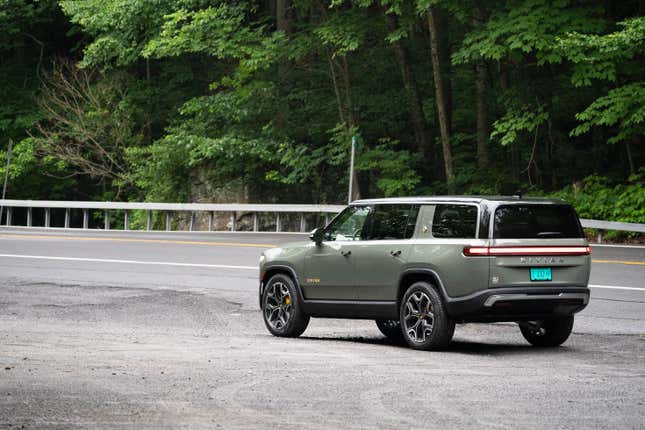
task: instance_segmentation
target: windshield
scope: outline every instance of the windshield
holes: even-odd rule
[[[582,238],[584,235],[577,216],[573,208],[567,205],[523,204],[499,206],[496,210],[494,220],[494,238],[525,239],[568,238]]]

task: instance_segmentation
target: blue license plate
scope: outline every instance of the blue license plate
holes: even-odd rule
[[[550,268],[530,268],[530,280],[533,281],[551,281],[552,279],[552,269]]]

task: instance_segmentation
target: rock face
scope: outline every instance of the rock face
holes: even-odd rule
[[[254,203],[263,202],[267,204],[266,195],[275,195],[275,193],[262,190],[254,189],[244,182],[242,178],[234,179],[224,184],[219,183],[211,178],[205,169],[196,170],[190,175],[191,187],[190,203]],[[256,220],[253,213],[237,212],[215,212],[213,216],[213,231],[230,231],[235,221],[235,231],[253,231]],[[307,214],[302,221],[301,214],[293,213],[281,213],[280,218],[280,231],[309,231],[315,227],[324,225],[325,219],[324,214]],[[275,213],[258,213],[257,218],[257,226],[259,231],[276,231],[278,221]],[[181,212],[172,214],[173,230],[190,230],[191,222],[191,214],[187,212]],[[193,214],[192,231],[208,231],[209,214],[205,212],[200,212]]]
[[[217,184],[210,178],[207,171],[200,169],[194,171],[190,178],[192,184],[190,203],[250,203],[249,188],[241,179],[232,180],[224,184]],[[233,215],[238,220],[236,230],[242,230],[242,224],[248,224],[248,221],[241,223],[244,218],[251,218],[250,227],[244,230],[253,230],[253,221],[252,216],[248,216],[244,217],[244,214],[234,214],[230,213],[216,212],[213,219],[213,231],[225,231],[230,230],[233,222]],[[191,213],[182,212],[173,214],[173,229],[182,230],[190,230]],[[204,212],[194,213],[193,230],[198,231],[208,231],[208,224],[209,214]]]

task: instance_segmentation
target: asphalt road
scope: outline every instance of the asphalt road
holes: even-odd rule
[[[268,335],[257,307],[257,259],[263,249],[286,241],[299,240],[303,236],[283,234],[70,232],[0,228],[0,428],[412,428],[644,428],[645,412],[645,248],[593,247],[591,305],[577,316],[573,335],[563,347],[545,351],[528,346],[514,324],[471,324],[458,326],[451,349],[441,352],[418,352],[386,341],[372,322],[314,319],[301,339],[280,339]]]

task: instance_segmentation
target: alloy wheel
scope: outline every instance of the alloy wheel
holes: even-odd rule
[[[282,330],[286,326],[290,319],[292,314],[292,300],[287,285],[282,282],[278,281],[269,285],[267,293],[266,293],[264,306],[265,318],[272,328],[278,330]]]
[[[419,343],[425,342],[427,337],[432,334],[434,322],[434,315],[432,303],[428,295],[420,290],[410,295],[405,305],[405,311],[403,320],[404,326],[404,331],[412,341]]]

